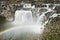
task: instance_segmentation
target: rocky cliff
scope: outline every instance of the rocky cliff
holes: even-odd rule
[[[46,5],[45,6],[41,4],[45,2],[47,3],[46,1],[49,1],[49,0],[45,0],[45,1],[43,0],[43,1],[40,0],[40,1],[38,0],[37,1],[36,0],[35,1],[33,0],[31,1],[31,0],[26,0],[24,1],[24,0],[0,0],[0,15],[6,17],[6,18],[10,18],[11,16],[14,17],[14,14],[16,10],[20,9],[21,8],[21,3],[23,1],[23,2],[28,2],[36,6],[36,7],[45,7]],[[56,8],[54,9],[57,13],[60,13],[60,6],[56,6]],[[53,6],[54,4],[49,7]],[[42,3],[40,3],[41,1]],[[39,1],[39,2],[38,2]],[[44,2],[43,1],[44,1]],[[12,15],[13,15],[13,16]]]

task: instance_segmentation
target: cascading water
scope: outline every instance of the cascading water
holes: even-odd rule
[[[16,31],[20,32],[21,33],[21,30],[22,32],[31,32],[31,33],[41,34],[43,31],[44,30],[44,26],[42,25],[44,23],[42,22],[44,18],[44,16],[45,16],[43,12],[40,16],[37,16],[37,17],[36,16],[35,17],[33,17],[31,10],[28,10],[28,11],[27,10],[18,10],[15,12],[15,21],[11,23],[13,24],[13,27],[11,29],[8,30],[6,30],[10,32],[12,31],[14,31],[14,33],[16,33]],[[34,18],[36,18],[34,19]],[[36,19],[36,20],[35,20]],[[23,30],[23,31],[22,30]],[[6,31],[5,32],[6,32]]]
[[[15,15],[15,21],[13,22],[16,25],[17,24],[17,25],[22,25],[18,27],[24,26],[23,25],[26,27],[26,30],[32,31],[30,32],[39,33],[39,35],[44,28],[43,28],[44,26],[42,26],[42,22],[44,18],[41,18],[45,16],[43,15],[44,13],[40,17],[39,16],[38,17],[36,17],[37,20],[36,21],[34,21],[35,20],[34,17],[33,17],[32,12],[29,10],[27,12],[26,10],[20,10],[18,11],[17,9],[16,13],[15,13],[16,15]],[[40,22],[38,22],[39,20]],[[37,19],[40,19],[40,20]],[[23,28],[23,29],[25,29]],[[40,20],[41,20],[41,21]],[[42,29],[41,29],[42,28]]]
[[[28,24],[31,23],[29,24],[33,23],[32,12],[30,11],[21,10],[17,10],[15,14],[15,19],[14,23],[19,24]]]
[[[42,34],[44,29],[44,26],[46,23],[48,23],[48,20],[43,23],[45,15],[47,12],[53,11],[50,8],[47,8],[47,11],[42,13],[41,15],[36,15],[37,13],[34,15],[33,14],[31,10],[18,10],[15,12],[15,21],[10,24],[13,24],[13,27],[11,29],[9,29],[1,33],[4,34],[6,36],[13,34],[16,36],[20,34],[28,32],[28,33],[34,33],[34,34]],[[38,14],[40,14],[39,11]],[[40,10],[40,9],[37,9]],[[33,17],[34,16],[34,17]]]

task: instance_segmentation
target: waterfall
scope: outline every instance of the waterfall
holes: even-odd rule
[[[49,22],[49,18],[52,18],[52,17],[54,18],[55,17],[57,16],[60,15],[60,14],[52,14],[51,16],[49,12],[54,12],[53,10],[55,9],[55,6],[52,9],[51,8],[49,8],[49,6],[50,4],[46,4],[47,7],[43,7],[43,8],[35,8],[34,6],[31,7],[31,6],[30,7],[32,8],[29,8],[29,6],[26,5],[27,7],[26,7],[27,9],[16,10],[16,12],[15,12],[15,20],[13,22],[11,22],[4,25],[8,25],[9,26],[11,25],[12,27],[8,29],[6,29],[5,31],[0,32],[0,39],[5,39],[5,40],[8,39],[9,40],[11,38],[11,40],[22,40],[23,38],[25,40],[27,39],[30,40],[31,38],[33,38],[33,40],[34,40],[34,38],[36,39],[37,38],[37,40],[39,40],[40,39],[40,35],[44,32],[44,25],[46,25]],[[48,19],[44,20],[44,18],[47,16],[45,14],[49,14],[49,16]],[[44,11],[45,9],[48,9],[46,11]],[[44,9],[44,10],[41,10],[41,9]],[[38,36],[39,38],[36,37]],[[34,37],[32,37],[33,35]],[[32,35],[32,34],[34,34]],[[28,8],[27,7],[28,7]],[[41,10],[41,11],[40,11]],[[9,25],[8,25],[9,24]],[[9,38],[9,39],[8,38]],[[25,38],[26,38],[26,39]]]
[[[14,26],[12,30],[15,30],[16,31],[16,28],[17,30],[24,30],[23,32],[32,32],[33,33],[41,34],[43,31],[44,30],[44,26],[42,25],[43,22],[42,21],[43,21],[44,17],[45,16],[44,13],[39,16],[39,15],[36,17],[36,14],[35,17],[33,17],[33,14],[32,14],[31,10],[18,10],[15,12],[15,21],[13,23]],[[36,18],[36,20],[34,18]],[[15,25],[16,25],[16,26]],[[22,28],[21,28],[22,27]],[[25,29],[25,30],[24,29]]]
[[[30,23],[31,24],[33,22],[32,13],[31,11],[19,10],[18,9],[15,13],[15,19],[14,23],[19,24],[29,24]]]
[[[36,15],[41,13],[38,11],[41,9],[37,8],[38,9],[37,13],[35,10],[33,14],[32,11],[28,9],[29,10],[22,10],[24,9],[18,10],[16,10],[15,15],[15,21],[11,23],[13,26],[13,27],[9,29],[4,31],[4,32],[1,33],[3,34],[7,35],[5,34],[11,35],[11,33],[12,33],[17,36],[17,35],[28,32],[31,33],[38,34],[42,34],[44,30],[44,24],[45,26],[48,22],[48,20],[44,22],[43,23],[45,15],[45,14],[53,10],[51,10],[51,9],[47,7],[46,9],[48,10],[46,12],[42,12],[42,14],[40,15]],[[35,13],[37,14],[34,14]]]

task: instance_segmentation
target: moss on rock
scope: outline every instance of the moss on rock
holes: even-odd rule
[[[45,26],[45,30],[43,34],[43,38],[41,39],[46,40],[60,40],[60,18],[57,17],[55,18],[50,22],[52,23]]]

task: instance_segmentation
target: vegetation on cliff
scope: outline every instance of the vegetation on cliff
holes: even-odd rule
[[[32,3],[32,2],[36,2],[45,3],[60,3],[60,0],[0,0],[1,1],[8,1],[10,3],[18,3],[22,1],[28,2],[26,1],[28,1]]]
[[[45,26],[45,32],[43,34],[43,38],[41,39],[46,40],[60,40],[60,18],[59,17],[55,17],[57,18],[52,19],[51,23]]]

